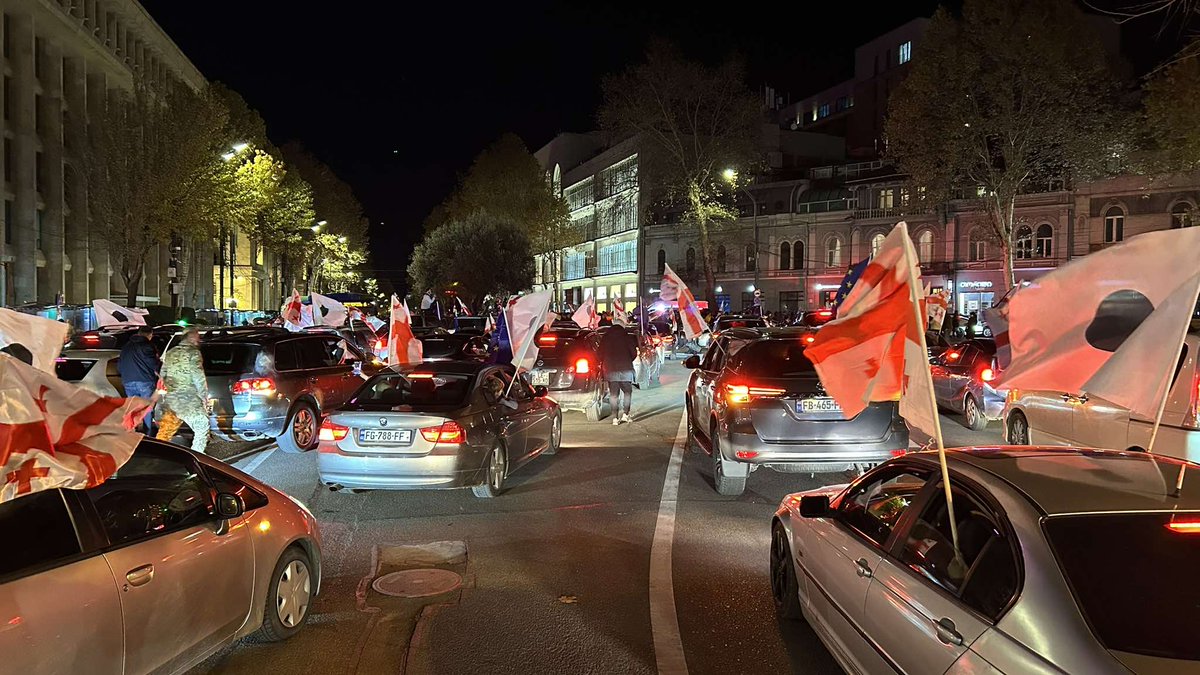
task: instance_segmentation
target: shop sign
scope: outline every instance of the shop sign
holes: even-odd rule
[[[981,280],[979,281],[962,281],[958,282],[958,287],[960,290],[973,289],[991,289],[993,286],[993,281]]]

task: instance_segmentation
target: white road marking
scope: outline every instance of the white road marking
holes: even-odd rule
[[[666,473],[651,553],[649,581],[649,596],[652,634],[658,673],[674,675],[686,675],[688,671],[680,633],[673,589],[672,560],[672,551],[678,491],[686,436],[686,418],[683,417],[678,430]]]
[[[241,468],[242,471],[253,476],[256,469],[260,466],[278,449],[274,447],[261,453],[249,461],[245,466]]]

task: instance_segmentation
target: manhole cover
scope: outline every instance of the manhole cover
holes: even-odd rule
[[[412,598],[433,596],[455,590],[461,586],[462,580],[459,574],[448,570],[430,568],[406,570],[389,573],[377,578],[372,585],[375,591],[388,596]]]

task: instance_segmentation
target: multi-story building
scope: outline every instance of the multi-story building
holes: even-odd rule
[[[86,186],[80,153],[87,143],[88,117],[105,105],[109,90],[131,90],[136,76],[152,84],[176,80],[199,90],[207,80],[135,0],[7,0],[3,6],[0,62],[3,72],[3,117],[0,128],[3,139],[3,236],[0,240],[0,304],[87,303],[98,296],[124,298],[128,293],[103,240],[88,223]],[[214,294],[215,276],[209,270],[219,259],[217,243],[188,244],[178,251],[182,284],[172,289],[167,278],[172,247],[165,241],[150,254],[137,296],[141,304],[170,304],[171,290],[178,291],[180,305],[211,308],[221,302]],[[234,288],[240,273],[251,286],[245,300],[258,306],[280,294],[269,282],[270,261],[246,245],[246,268],[235,267]]]

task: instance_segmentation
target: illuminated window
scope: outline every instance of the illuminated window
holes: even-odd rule
[[[1033,257],[1033,232],[1031,227],[1027,225],[1022,225],[1017,229],[1015,240],[1015,249],[1014,254],[1016,259],[1029,259]]]
[[[875,257],[878,253],[885,239],[885,235],[882,233],[877,233],[872,238],[870,242],[871,250],[871,256]]]
[[[830,238],[827,243],[826,256],[826,263],[827,267],[840,267],[842,254],[842,242],[840,238],[835,236]]]
[[[918,240],[917,245],[919,261],[927,263],[933,261],[934,243],[934,236],[932,230],[926,229],[921,232],[918,236]]]
[[[982,229],[977,228],[970,233],[968,240],[968,257],[969,261],[983,261],[987,259],[987,243]]]
[[[911,41],[901,44],[898,51],[898,61],[900,65],[908,62],[911,60],[911,52],[912,46]]]
[[[895,191],[891,188],[880,189],[878,200],[878,208],[883,209],[888,209],[894,206]]]

